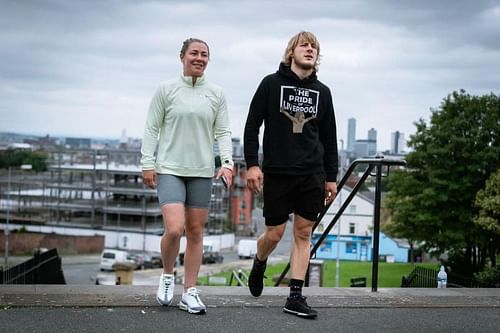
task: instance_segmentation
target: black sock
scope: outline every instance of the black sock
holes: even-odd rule
[[[260,266],[263,266],[267,264],[267,257],[265,260],[261,260],[256,256],[258,255],[255,255],[255,259],[256,263]]]
[[[304,282],[303,280],[293,279],[291,279],[290,282],[289,287],[290,285],[290,297],[298,297],[302,296],[302,289]]]

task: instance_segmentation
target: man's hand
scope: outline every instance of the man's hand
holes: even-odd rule
[[[247,186],[250,191],[254,193],[260,193],[262,190],[264,178],[263,180],[263,174],[259,166],[251,166],[247,171]]]
[[[325,203],[328,204],[329,204],[334,201],[335,198],[337,193],[337,186],[336,182],[326,182],[325,185]]]
[[[143,170],[142,174],[143,182],[145,185],[153,189],[155,189],[157,184],[156,181],[156,174],[155,170]]]

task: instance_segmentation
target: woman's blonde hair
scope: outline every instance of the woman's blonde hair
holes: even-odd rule
[[[301,40],[303,40],[311,44],[315,48],[317,49],[317,57],[314,68],[316,72],[318,72],[320,63],[320,46],[319,42],[314,34],[310,32],[305,31],[301,31],[290,39],[284,53],[282,62],[287,66],[291,66],[293,55],[294,50],[297,46]]]

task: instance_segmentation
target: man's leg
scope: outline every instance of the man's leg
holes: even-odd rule
[[[314,222],[304,218],[299,215],[295,214],[293,226],[293,241],[290,261],[291,271],[291,279],[295,279],[304,281],[307,268],[309,263],[311,234]]]
[[[314,318],[317,316],[317,312],[308,306],[302,294],[302,289],[309,262],[310,250],[310,242],[312,227],[314,222],[299,215],[295,214],[294,220],[293,239],[292,249],[290,261],[291,270],[290,291],[290,295],[283,310],[288,313],[294,314],[306,318]]]
[[[266,231],[257,239],[257,253],[253,263],[252,269],[249,276],[248,283],[251,294],[256,297],[261,295],[263,288],[263,280],[267,262],[267,259],[272,252],[276,247],[283,235],[286,227],[286,223],[275,226],[266,226]]]
[[[286,222],[282,224],[275,226],[267,226],[263,234],[258,238],[257,243],[257,258],[261,261],[266,261],[268,257],[276,247],[281,239],[284,233],[286,226]]]

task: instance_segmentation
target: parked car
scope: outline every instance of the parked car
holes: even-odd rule
[[[202,264],[215,263],[222,263],[223,261],[223,256],[216,251],[214,251],[212,245],[204,245],[203,248]]]
[[[257,252],[257,240],[253,239],[241,239],[238,244],[238,255],[240,259],[249,259],[254,258]]]
[[[99,267],[101,271],[108,270],[113,271],[113,265],[117,262],[130,264],[137,265],[134,259],[127,251],[112,249],[104,249],[102,253]]]
[[[153,253],[145,252],[147,253],[140,252],[136,252],[138,253],[131,253],[129,254],[129,258],[131,258],[136,263],[137,267],[136,269],[146,269],[161,268],[163,267],[161,255],[160,253]]]
[[[203,247],[202,264],[217,263],[222,263],[224,258],[223,257],[218,251],[214,251],[212,245],[203,245]],[[184,253],[179,253],[179,263],[181,266],[184,265]]]

